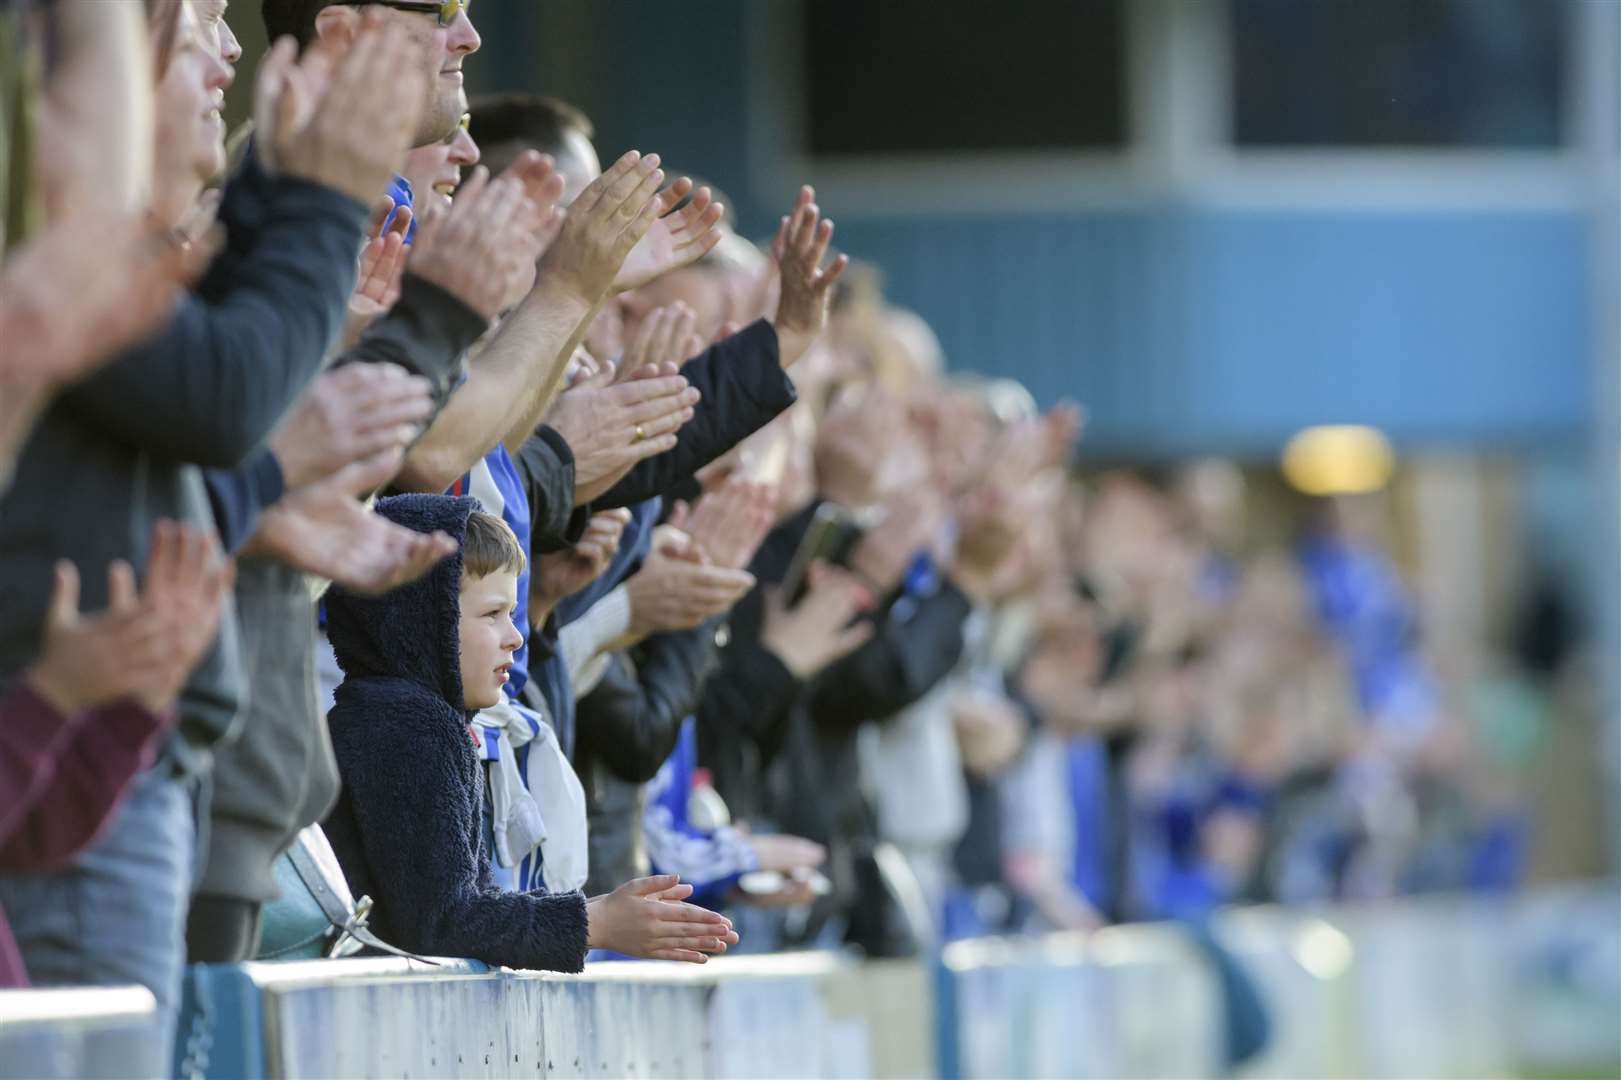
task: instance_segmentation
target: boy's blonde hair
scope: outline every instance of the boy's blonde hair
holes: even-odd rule
[[[462,551],[463,559],[462,580],[481,578],[500,571],[508,571],[521,574],[526,564],[525,555],[515,534],[505,521],[498,517],[482,511],[473,511],[468,519]]]

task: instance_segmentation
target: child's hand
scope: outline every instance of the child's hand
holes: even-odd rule
[[[739,940],[729,920],[718,914],[680,901],[691,895],[692,887],[681,883],[675,874],[632,880],[606,895],[588,900],[588,946],[636,957],[705,963],[708,955],[721,953]]]
[[[27,673],[28,683],[64,716],[130,697],[157,713],[167,709],[215,634],[232,578],[232,564],[219,558],[213,539],[197,529],[161,521],[154,531],[144,598],[138,593],[133,572],[127,563],[116,560],[108,569],[108,610],[87,618],[79,612],[80,579],[74,565],[63,560],[56,567],[52,599],[47,614],[41,658]]]

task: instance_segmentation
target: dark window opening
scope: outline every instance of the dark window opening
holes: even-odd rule
[[[1555,0],[1233,0],[1234,141],[1241,146],[1369,146],[1542,148],[1560,145],[1566,4]]]
[[[1122,147],[1126,140],[1124,11],[1122,0],[1008,0],[995,4],[966,0],[803,0],[803,34],[810,148],[813,154],[935,153]]]

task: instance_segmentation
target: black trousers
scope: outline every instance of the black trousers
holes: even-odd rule
[[[238,963],[252,960],[258,951],[261,925],[262,903],[240,899],[199,895],[193,898],[186,929],[187,957],[189,963]]]

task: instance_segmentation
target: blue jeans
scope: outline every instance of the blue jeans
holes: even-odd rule
[[[139,984],[148,988],[157,1000],[158,1014],[150,1067],[130,1062],[130,1075],[167,1075],[185,962],[184,927],[197,860],[194,794],[199,782],[176,779],[162,766],[138,776],[105,831],[65,869],[49,873],[0,875],[0,901],[20,948],[31,982],[38,986]]]

